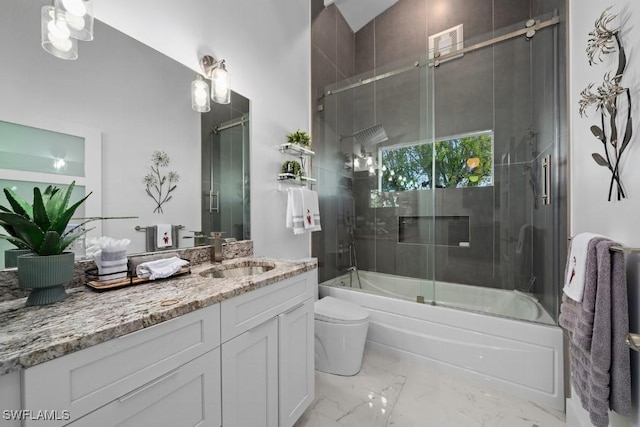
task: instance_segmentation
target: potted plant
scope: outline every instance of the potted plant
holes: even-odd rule
[[[83,222],[73,229],[64,232],[76,210],[87,198],[91,193],[69,207],[70,198],[75,184],[75,180],[65,191],[49,185],[43,193],[38,187],[34,187],[33,203],[29,204],[9,188],[5,188],[4,192],[10,206],[0,206],[0,225],[8,234],[0,236],[21,249],[27,249],[32,253],[17,257],[19,286],[32,289],[27,299],[26,306],[50,304],[66,299],[65,285],[73,279],[74,265],[74,253],[64,251],[74,241],[90,230],[76,231],[92,219]]]
[[[4,264],[5,268],[10,268],[17,267],[17,256],[24,255],[32,252],[28,249],[22,249],[18,248],[12,248],[4,250]]]
[[[294,179],[294,178],[302,175],[302,168],[299,162],[294,160],[290,160],[284,162],[281,168],[281,171],[284,175],[286,179]]]
[[[289,143],[296,144],[300,145],[309,149],[311,148],[311,137],[307,132],[303,131],[297,130],[298,131],[287,134],[287,142]]]

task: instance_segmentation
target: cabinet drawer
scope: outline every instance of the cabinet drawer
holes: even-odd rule
[[[221,423],[220,347],[194,360],[157,378],[152,381],[72,423],[72,427],[138,427],[142,426],[169,427],[183,426],[188,427],[219,427]]]
[[[224,301],[221,304],[221,324],[222,342],[225,342],[295,306],[315,295],[317,287],[317,269],[307,272]]]
[[[220,305],[214,305],[147,328],[32,367],[23,371],[24,408],[33,410],[46,409],[69,410],[72,421],[107,404],[139,387],[219,346],[220,342]],[[62,426],[64,421],[49,421],[48,426]],[[38,425],[38,420],[25,422],[26,427]]]

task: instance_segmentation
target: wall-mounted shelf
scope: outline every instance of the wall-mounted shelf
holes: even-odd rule
[[[289,173],[279,173],[277,179],[278,191],[284,191],[287,187],[292,186],[312,186],[316,183],[316,179],[311,177],[303,176],[297,176],[293,174]]]
[[[287,143],[280,145],[279,149],[282,154],[287,154],[298,157],[303,156],[313,157],[315,154],[315,152],[307,148],[297,144]]]
[[[278,150],[283,154],[293,156],[298,158],[300,163],[302,174],[301,176],[291,173],[279,173],[277,179],[278,187],[278,191],[283,191],[283,187],[298,186],[303,186],[310,187],[316,183],[316,179],[310,178],[307,174],[308,160],[314,156],[315,156],[315,152],[299,144],[287,143],[279,145]]]

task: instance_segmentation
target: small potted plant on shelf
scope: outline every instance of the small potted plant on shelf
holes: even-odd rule
[[[297,130],[298,131],[287,134],[287,142],[293,144],[297,144],[306,148],[309,149],[311,148],[311,137],[307,132],[303,131]]]
[[[43,193],[38,187],[34,187],[33,204],[27,202],[9,188],[5,188],[4,192],[10,206],[0,206],[0,225],[8,235],[0,235],[0,238],[5,239],[19,248],[29,250],[29,254],[17,257],[18,278],[20,287],[33,289],[27,299],[26,306],[50,304],[66,299],[65,285],[72,280],[74,271],[74,253],[64,251],[69,245],[89,231],[83,229],[84,224],[97,218],[89,218],[71,230],[66,231],[68,224],[78,207],[89,197],[90,193],[69,207],[70,198],[75,184],[75,180],[65,191],[49,185]]]
[[[294,179],[299,176],[303,175],[302,167],[298,161],[293,160],[289,160],[284,162],[282,166],[281,170],[283,179]]]

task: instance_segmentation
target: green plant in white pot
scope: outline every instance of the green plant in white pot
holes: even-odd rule
[[[48,304],[60,301],[66,298],[65,285],[72,280],[74,269],[74,253],[64,251],[72,243],[90,230],[79,231],[89,219],[71,230],[66,230],[69,222],[77,209],[91,193],[69,207],[70,198],[75,185],[74,180],[65,191],[49,185],[44,192],[34,186],[33,204],[29,204],[12,190],[5,187],[4,192],[10,206],[0,206],[0,225],[8,234],[0,236],[21,249],[28,249],[32,254],[18,256],[17,261],[19,283],[21,287],[32,289],[26,302],[27,306]]]

